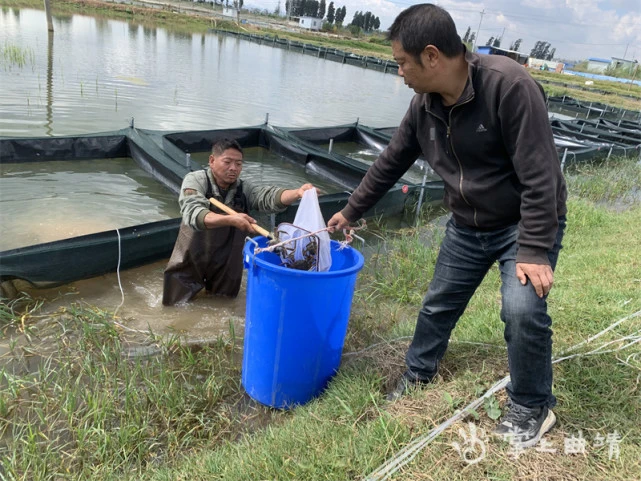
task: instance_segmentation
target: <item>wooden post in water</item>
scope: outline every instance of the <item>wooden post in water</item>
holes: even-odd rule
[[[48,31],[53,33],[54,29],[52,19],[50,3],[50,0],[44,0],[45,9],[47,21]]]
[[[53,117],[52,105],[53,101],[53,52],[54,34],[52,30],[48,30],[47,58],[46,94],[47,96],[46,105],[46,123],[45,123],[47,135],[49,136],[53,135],[53,131],[52,127]]]

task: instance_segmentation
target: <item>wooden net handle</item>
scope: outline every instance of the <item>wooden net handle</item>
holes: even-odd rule
[[[223,203],[212,197],[209,199],[212,204],[224,212],[231,215],[237,214],[237,212],[228,206]],[[267,238],[274,238],[270,232],[256,224],[251,224],[255,232]]]

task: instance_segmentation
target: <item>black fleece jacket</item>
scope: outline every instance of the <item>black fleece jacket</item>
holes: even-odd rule
[[[469,73],[468,82],[460,98],[446,115],[439,94],[415,94],[406,114],[388,146],[370,168],[341,213],[350,221],[355,221],[385,194],[421,154],[445,183],[445,203],[458,224],[478,230],[493,230],[519,223],[517,262],[549,264],[547,253],[553,245],[558,227],[558,217],[566,214],[566,187],[555,147],[542,89],[522,66],[507,57],[465,53]]]

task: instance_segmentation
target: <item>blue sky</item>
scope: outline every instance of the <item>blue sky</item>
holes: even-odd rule
[[[519,38],[523,39],[520,50],[529,53],[537,40],[548,41],[556,51],[556,56],[566,59],[583,59],[591,57],[620,57],[641,59],[641,0],[487,0],[483,2],[450,0],[436,2],[450,12],[462,37],[469,26],[475,33],[481,19],[480,11],[484,11],[478,42],[484,45],[491,36],[503,36],[502,46],[509,47],[510,43]],[[346,24],[350,22],[355,11],[371,11],[381,19],[381,29],[387,29],[398,13],[409,6],[421,2],[409,0],[334,0],[337,6],[345,5],[347,10]],[[245,0],[245,5],[274,10],[280,0]],[[285,1],[281,0],[281,8],[284,12]]]

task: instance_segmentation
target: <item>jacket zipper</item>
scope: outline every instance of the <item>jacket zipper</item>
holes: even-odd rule
[[[429,110],[426,105],[426,110],[433,116],[438,119],[446,125],[446,136],[449,147],[453,155],[459,166],[460,171],[459,188],[460,194],[463,199],[473,210],[473,218],[475,226],[478,227],[477,216],[477,211],[467,199],[463,191],[463,182],[464,176],[462,164],[456,154],[451,137],[452,112],[455,108],[470,102],[474,98],[473,96],[462,103],[453,106],[449,113],[448,120],[449,118],[449,123]]]

